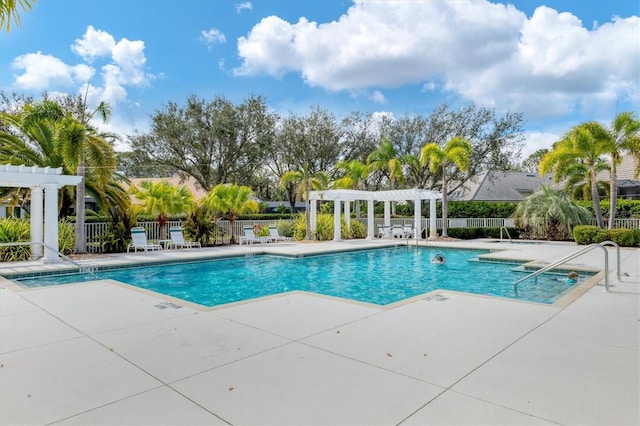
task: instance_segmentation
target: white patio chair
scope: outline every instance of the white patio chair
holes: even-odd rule
[[[391,233],[391,229],[389,226],[385,225],[378,225],[378,238],[391,238],[392,234]]]
[[[398,225],[394,225],[391,230],[393,239],[394,238],[404,238],[404,230],[402,226]]]
[[[248,244],[252,244],[257,242],[261,242],[255,235],[251,226],[245,226],[243,228],[245,235],[239,237],[239,245],[242,245],[243,243]]]
[[[138,252],[138,249],[143,250],[146,254],[149,250],[153,251],[158,250],[162,250],[162,246],[160,244],[150,243],[147,240],[145,229],[141,227],[133,227],[131,230],[131,235],[132,241],[127,247],[127,253],[129,253],[131,248],[134,248],[134,252]]]
[[[180,247],[189,248],[197,247],[201,249],[201,243],[197,241],[185,241],[184,238],[183,231],[181,227],[170,227],[171,246],[175,247],[176,249]]]
[[[291,238],[285,236],[281,236],[276,226],[274,225],[270,225],[269,228],[270,237],[273,242],[282,241],[286,242],[291,240]]]

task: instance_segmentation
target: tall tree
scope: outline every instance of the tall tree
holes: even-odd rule
[[[135,198],[143,202],[143,213],[150,215],[157,216],[158,224],[160,232],[160,239],[166,239],[167,232],[166,227],[169,215],[174,214],[186,213],[193,203],[193,196],[189,189],[185,186],[173,186],[168,180],[162,180],[158,182],[149,181],[145,180],[140,183],[140,187],[131,186],[131,191]]]
[[[265,149],[265,164],[276,176],[279,183],[287,172],[305,170],[310,175],[321,172],[331,175],[335,166],[345,151],[341,128],[332,114],[315,106],[307,115],[292,115],[283,118],[277,123],[274,144]],[[297,193],[296,184],[290,183],[279,187],[287,191],[287,196],[293,212]]]
[[[342,172],[342,176],[333,182],[333,187],[337,189],[349,189],[360,190],[365,189],[365,184],[370,172],[370,169],[368,165],[364,164],[357,160],[353,160],[351,161],[341,161],[337,163],[336,168],[338,172]],[[355,205],[356,218],[360,220],[360,209],[359,200],[356,200]]]
[[[8,33],[11,28],[11,21],[15,22],[15,25],[19,26],[21,22],[20,13],[18,9],[22,9],[22,13],[32,9],[32,5],[36,0],[0,0],[0,26],[4,28]]]
[[[593,131],[593,127],[589,122],[575,127],[565,134],[562,139],[554,143],[551,150],[542,159],[539,165],[539,171],[542,176],[552,170],[556,179],[563,174],[557,171],[566,168],[578,161],[582,161],[587,168],[589,173],[591,192],[591,196],[594,208],[597,224],[600,228],[604,227],[604,222],[602,214],[598,189],[596,171],[596,165],[602,161],[602,156],[607,153],[608,145],[607,141],[596,137]]]
[[[623,112],[616,115],[610,126],[604,126],[597,122],[585,123],[585,127],[592,133],[593,137],[606,143],[606,151],[610,158],[610,187],[609,191],[610,197],[609,216],[608,225],[609,229],[613,229],[615,221],[617,202],[617,167],[622,161],[623,155],[631,155],[637,159],[640,165],[640,120],[637,119],[632,112]]]
[[[236,240],[234,233],[234,223],[241,214],[259,212],[259,206],[257,201],[251,198],[253,193],[250,187],[234,184],[218,184],[203,198],[203,204],[209,209],[213,211],[218,212],[223,216],[227,216],[230,224],[231,231],[230,242],[235,244]]]
[[[545,148],[541,149],[538,149],[527,157],[522,163],[520,167],[516,167],[516,171],[518,169],[526,173],[538,173],[539,165],[541,159],[549,150]]]
[[[304,166],[299,169],[286,172],[281,178],[280,183],[281,187],[286,187],[292,184],[296,189],[296,196],[298,196],[306,201],[306,207],[305,211],[306,221],[306,230],[305,239],[308,240],[311,238],[310,231],[310,208],[309,195],[312,190],[323,190],[327,188],[330,180],[329,176],[322,171],[319,171],[312,173],[309,167]]]
[[[442,148],[436,143],[429,143],[423,146],[420,156],[420,162],[422,166],[429,165],[430,172],[435,173],[440,171],[442,178],[442,194],[443,198],[442,203],[442,236],[447,238],[447,210],[448,188],[447,182],[449,171],[457,169],[463,171],[468,170],[470,159],[473,153],[473,148],[470,142],[466,139],[462,137],[454,137]]]
[[[84,233],[84,219],[85,187],[90,186],[90,193],[97,199],[101,199],[103,188],[112,180],[115,169],[115,154],[110,142],[112,135],[98,133],[88,122],[92,115],[77,118],[69,111],[65,111],[59,103],[48,98],[38,102],[25,104],[17,114],[2,113],[3,121],[11,127],[6,131],[0,132],[0,137],[4,142],[0,147],[0,160],[16,164],[36,165],[43,167],[63,167],[65,174],[78,174],[84,177],[76,188],[76,252],[86,252]],[[103,107],[99,107],[95,113],[106,113]]]
[[[589,167],[582,161],[578,161],[567,165],[566,167],[558,168],[554,168],[554,181],[564,181],[564,191],[574,199],[581,199],[587,201],[591,199],[591,183]],[[601,171],[610,170],[608,163],[603,159],[599,159],[594,166],[596,175]],[[608,185],[607,181],[597,180],[598,190],[598,194],[608,191]]]
[[[371,152],[367,158],[367,163],[370,167],[370,171],[380,173],[389,183],[389,188],[394,191],[396,182],[403,182],[404,180],[403,164],[395,148],[390,140],[386,138],[383,138],[380,143],[379,147]],[[391,205],[392,209],[392,213],[394,216],[396,212],[395,210],[396,204],[394,201]]]
[[[202,189],[208,190],[218,183],[236,182],[243,184],[251,183],[254,170],[263,164],[263,151],[272,144],[275,120],[276,116],[268,111],[265,100],[261,97],[249,97],[237,106],[222,96],[218,96],[209,101],[190,95],[185,106],[170,102],[152,115],[151,130],[145,134],[137,134],[130,137],[132,149],[150,157],[155,163],[177,169],[180,175],[193,177]]]

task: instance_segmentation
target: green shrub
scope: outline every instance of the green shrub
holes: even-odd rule
[[[356,239],[362,239],[367,237],[367,229],[365,225],[358,221],[351,220],[350,224],[351,228],[350,230],[351,232],[351,238]]]
[[[592,243],[595,238],[595,236],[600,228],[596,226],[588,225],[578,225],[573,228],[573,234],[575,242],[580,245],[587,245]]]
[[[0,243],[26,242],[30,241],[30,224],[28,220],[10,217],[12,218],[0,219]],[[30,257],[30,246],[24,245],[25,246],[5,247],[0,247],[0,261],[5,262],[28,260]]]
[[[30,232],[30,222],[28,219],[9,218],[5,219],[0,219],[0,243],[27,242],[31,241]],[[60,252],[67,255],[73,252],[75,241],[75,232],[73,224],[66,221],[61,221],[58,225],[58,243]],[[0,247],[0,261],[5,262],[30,260],[31,254],[31,250],[29,245],[23,245],[12,247]]]
[[[500,238],[500,228],[448,228],[448,235],[453,238],[464,239],[464,240],[482,238]],[[520,235],[518,228],[506,228],[508,232],[508,236],[503,230],[503,239],[509,239],[509,235],[513,239],[518,239]],[[437,233],[441,233],[440,229]]]
[[[632,247],[636,245],[636,238],[634,230],[628,229],[612,229],[607,231],[607,239],[612,241],[622,247]]]
[[[333,240],[334,236],[334,216],[331,214],[317,214],[316,231],[310,236],[320,241],[326,241]],[[351,229],[347,228],[346,223],[341,216],[341,239],[364,238],[367,236],[367,231],[365,226],[359,222],[354,220],[351,221]],[[293,230],[293,237],[297,240],[304,240],[306,232],[306,219],[304,213],[300,213],[295,219],[292,226]]]
[[[279,235],[289,237],[293,237],[293,222],[290,220],[279,220],[276,226],[278,230]]]
[[[634,229],[602,229],[596,226],[586,225],[583,225],[574,227],[574,238],[577,244],[584,245],[595,243],[600,243],[604,241],[610,240],[623,247],[631,247],[640,245],[640,230]]]
[[[69,255],[73,252],[75,245],[75,231],[74,224],[70,222],[66,221],[60,221],[58,225],[58,238],[59,252],[65,255]]]

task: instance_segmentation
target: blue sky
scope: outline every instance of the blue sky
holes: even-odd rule
[[[418,113],[427,114],[442,103],[460,107],[471,102],[497,109],[497,113],[521,111],[524,115],[527,141],[523,155],[548,146],[573,124],[588,120],[610,121],[617,111],[640,110],[640,5],[635,0],[518,0],[513,2],[452,0],[395,1],[299,0],[212,1],[184,0],[37,0],[32,11],[22,14],[22,25],[0,35],[0,89],[39,96],[45,90],[51,93],[83,93],[89,81],[90,102],[108,101],[114,109],[108,130],[124,135],[148,129],[151,114],[169,100],[182,104],[191,93],[206,99],[220,94],[237,103],[250,95],[263,95],[274,112],[305,114],[314,104],[343,116],[353,111],[390,113],[399,116]]]

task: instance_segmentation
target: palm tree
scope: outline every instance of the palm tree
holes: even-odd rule
[[[280,180],[280,186],[284,188],[290,185],[295,185],[296,189],[295,194],[306,201],[306,207],[305,211],[306,219],[306,228],[305,239],[308,240],[311,238],[310,233],[310,210],[309,193],[313,190],[322,190],[327,188],[330,178],[326,173],[319,171],[315,173],[311,173],[308,166],[304,166],[299,170],[295,170],[289,171],[283,174]]]
[[[562,174],[556,170],[562,170],[581,160],[588,170],[591,190],[591,196],[595,213],[597,225],[602,228],[604,227],[604,222],[601,209],[596,174],[596,165],[602,161],[602,156],[607,152],[607,141],[596,137],[593,130],[592,123],[585,123],[571,129],[561,140],[556,142],[552,147],[551,151],[544,155],[539,164],[539,172],[542,176],[553,169],[556,177]]]
[[[379,171],[388,179],[389,183],[390,189],[394,191],[396,181],[401,182],[404,180],[404,175],[402,167],[402,161],[398,157],[397,152],[390,140],[386,138],[383,138],[378,149],[374,150],[367,158],[367,163],[370,167],[370,171]],[[395,215],[395,201],[392,204],[392,214]]]
[[[4,27],[4,28],[8,33],[11,28],[11,20],[13,19],[14,23],[19,26],[21,21],[18,11],[19,6],[23,12],[25,12],[32,9],[32,4],[36,0],[0,0],[0,27]]]
[[[565,180],[564,191],[574,199],[581,199],[586,201],[590,200],[591,189],[591,185],[589,168],[582,162],[576,162],[568,165],[566,168],[555,168],[554,172],[558,172],[558,176],[554,176],[554,181],[558,181]],[[600,171],[610,170],[610,165],[603,159],[595,163],[595,169],[597,175]],[[599,179],[597,182],[598,188],[598,194],[608,191],[608,183]]]
[[[435,173],[441,170],[442,174],[442,236],[447,237],[447,170],[456,166],[461,171],[466,171],[469,166],[471,156],[473,152],[473,148],[470,142],[466,139],[462,137],[454,137],[442,148],[436,143],[428,143],[422,147],[420,157],[420,165],[425,166],[428,162],[431,173]]]
[[[528,230],[533,238],[544,236],[553,240],[565,240],[571,237],[573,227],[582,224],[589,224],[593,217],[589,210],[572,202],[563,192],[554,190],[549,185],[545,185],[519,203],[512,216],[516,221],[517,225]]]
[[[113,178],[116,168],[115,152],[110,142],[115,136],[99,132],[87,122],[97,114],[106,122],[110,114],[109,106],[103,102],[89,115],[85,114],[83,105],[82,117],[77,119],[69,112],[65,112],[58,102],[46,99],[39,102],[25,105],[19,114],[2,114],[2,118],[10,125],[18,130],[18,136],[7,133],[0,134],[0,138],[7,142],[0,149],[0,159],[13,163],[64,168],[65,174],[77,174],[83,178],[76,188],[75,252],[82,253],[86,251],[84,226],[86,185],[91,186],[94,197],[99,197],[100,192]]]
[[[256,200],[251,198],[253,193],[250,187],[233,184],[219,184],[210,190],[203,200],[203,204],[208,208],[214,211],[221,212],[219,214],[228,216],[231,231],[230,241],[232,244],[236,242],[233,226],[239,215],[247,213],[255,213],[259,211],[259,206]]]
[[[343,176],[340,178],[334,181],[333,187],[337,189],[352,189],[356,190],[360,189],[364,189],[364,184],[370,172],[370,167],[357,160],[353,160],[349,162],[341,161],[336,164],[336,169],[343,171]],[[359,201],[356,200],[355,210],[357,219],[360,219],[360,210]]]
[[[634,156],[640,162],[640,120],[637,119],[632,112],[623,112],[616,115],[610,127],[604,126],[596,122],[585,123],[586,126],[596,139],[603,141],[607,145],[606,151],[610,158],[610,204],[608,225],[609,229],[613,229],[615,220],[617,199],[617,166],[622,162],[622,158],[625,154]]]
[[[133,186],[131,191],[135,197],[143,202],[143,206],[142,213],[150,215],[157,216],[160,233],[160,239],[166,239],[166,224],[168,220],[168,216],[172,214],[178,214],[186,212],[193,202],[193,196],[189,189],[185,186],[173,186],[168,180],[162,180],[156,183],[145,180],[140,183],[140,188]]]

